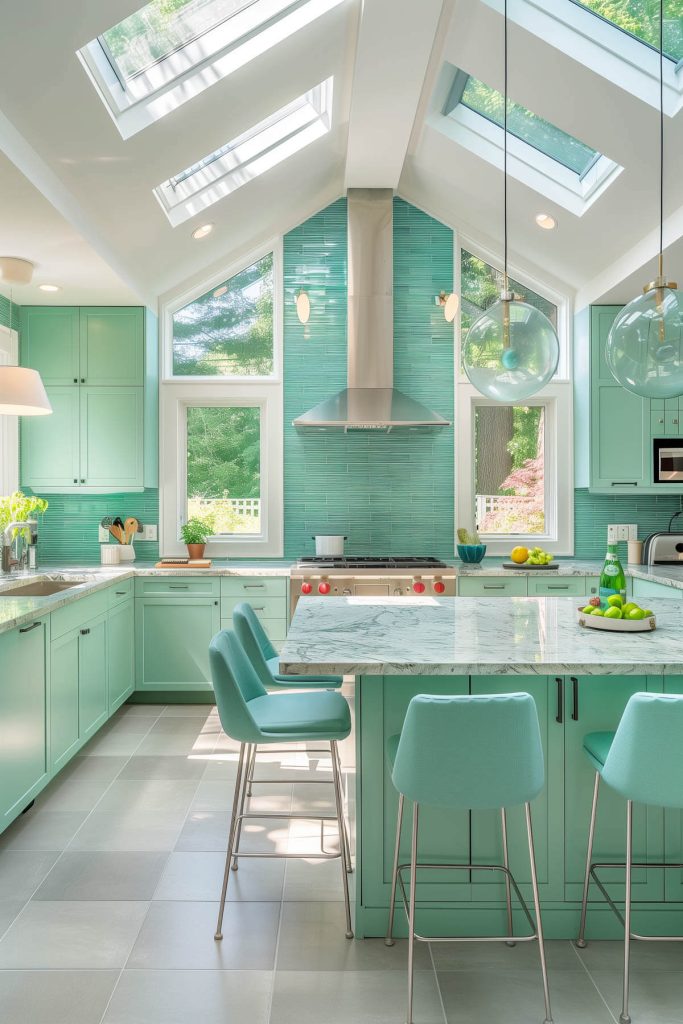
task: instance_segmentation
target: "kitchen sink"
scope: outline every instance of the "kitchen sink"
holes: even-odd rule
[[[0,597],[34,596],[39,597],[49,596],[69,589],[79,585],[81,581],[76,581],[72,582],[62,581],[43,580],[29,583],[14,587],[0,593]]]

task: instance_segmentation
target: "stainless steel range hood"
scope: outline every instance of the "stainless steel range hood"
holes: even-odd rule
[[[360,431],[383,431],[442,428],[450,425],[449,421],[393,387],[393,195],[391,189],[350,189],[348,193],[348,323],[347,388],[320,403],[293,421],[294,426],[301,429]]]

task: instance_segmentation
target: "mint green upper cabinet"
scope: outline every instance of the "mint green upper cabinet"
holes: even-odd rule
[[[80,312],[80,382],[92,386],[142,386],[144,381],[144,310],[139,307],[81,307]]]
[[[53,415],[21,417],[21,483],[38,491],[50,488],[54,490],[72,489],[80,480],[80,435],[79,388],[72,386],[47,387],[47,393],[53,408]]]
[[[44,622],[37,621],[0,636],[0,773],[0,830],[10,823],[30,802],[46,782],[49,772],[46,729],[47,702],[46,643],[46,628]]]
[[[79,339],[79,309],[71,307],[42,307],[26,306],[21,308],[21,364],[39,371],[46,385],[76,384],[80,376]]]
[[[80,484],[95,489],[126,489],[143,488],[143,389],[136,387],[88,387],[80,387]]]
[[[88,740],[108,718],[106,635],[107,614],[103,615],[89,621],[79,629],[79,702],[79,734],[81,741]]]

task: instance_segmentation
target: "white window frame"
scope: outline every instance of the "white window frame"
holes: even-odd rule
[[[190,41],[130,80],[122,80],[110,62],[99,38],[95,38],[77,52],[77,56],[115,124],[122,138],[128,139],[239,69],[284,40],[302,30],[311,22],[340,4],[345,0],[259,0],[212,29],[207,30],[199,39]]]
[[[163,556],[186,555],[186,549],[180,537],[180,528],[185,518],[186,498],[186,409],[191,406],[247,406],[261,408],[261,456],[260,473],[262,530],[259,535],[222,535],[210,538],[207,544],[207,556],[213,558],[281,557],[284,551],[283,430],[283,389],[282,384],[283,306],[282,241],[280,237],[180,295],[172,298],[161,310],[162,329],[160,399],[160,548]],[[172,362],[173,312],[255,262],[271,251],[273,255],[273,374],[268,377],[172,377],[167,371]]]
[[[0,415],[0,494],[7,495],[17,490],[19,486],[19,435],[18,416]],[[7,327],[0,325],[0,365],[18,365],[18,335],[16,331]]]
[[[183,382],[190,383],[273,383],[282,381],[282,338],[283,290],[282,237],[281,236],[254,250],[197,285],[175,296],[164,305],[162,313],[163,342],[161,348],[162,363],[161,376],[162,384]],[[223,284],[229,279],[256,263],[272,252],[273,257],[273,369],[271,374],[227,377],[186,375],[173,375],[173,318],[175,313],[210,290]]]
[[[556,555],[574,555],[573,408],[573,391],[571,381],[549,385],[536,395],[524,401],[510,404],[527,407],[542,405],[545,409],[544,442],[545,534],[520,535],[480,534],[482,542],[487,545],[487,555],[508,555],[514,545],[539,546]],[[500,404],[483,396],[470,384],[459,384],[457,390],[457,429],[459,455],[456,459],[457,500],[456,504],[457,523],[471,530],[474,526],[476,492],[475,488],[474,417],[477,406],[499,406]]]

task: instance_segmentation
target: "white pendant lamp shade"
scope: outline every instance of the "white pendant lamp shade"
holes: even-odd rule
[[[606,361],[615,379],[627,390],[646,398],[668,399],[683,395],[683,293],[674,287],[665,285],[661,287],[653,287],[627,304],[617,316],[610,331],[606,347]]]
[[[47,415],[52,413],[52,408],[39,373],[35,370],[23,367],[9,366],[0,366],[0,415],[16,415],[20,416],[37,415]]]
[[[498,402],[514,402],[529,398],[548,383],[556,371],[559,360],[559,345],[557,335],[552,324],[542,312],[527,303],[513,299],[501,298],[486,310],[472,325],[467,335],[463,355],[463,365],[469,380],[480,393]]]

